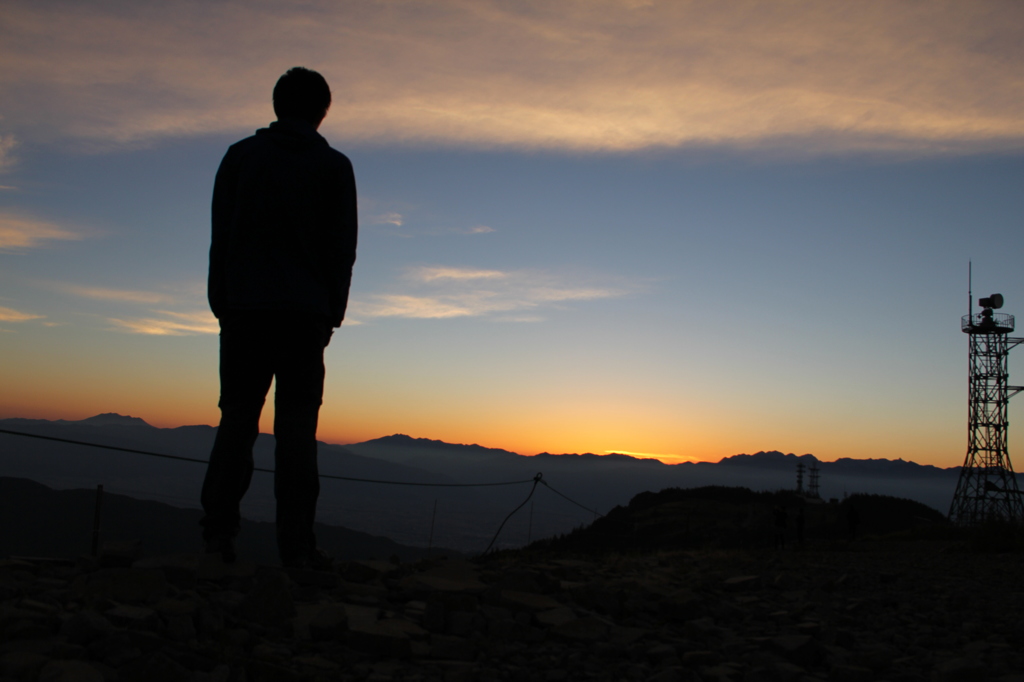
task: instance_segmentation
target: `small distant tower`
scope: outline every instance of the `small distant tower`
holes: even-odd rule
[[[808,497],[816,499],[820,499],[820,492],[819,488],[820,478],[820,473],[817,461],[815,459],[809,467],[809,486]]]
[[[805,465],[803,462],[798,462],[796,469],[796,478],[797,482],[796,491],[797,494],[803,494],[803,481],[804,477]]]
[[[1023,342],[1024,338],[1011,338],[1007,335],[1014,331],[1014,316],[992,312],[1003,305],[1003,295],[995,294],[978,300],[984,311],[973,315],[973,301],[968,315],[962,318],[961,330],[969,336],[969,416],[967,453],[949,512],[949,519],[959,525],[975,525],[988,520],[1001,520],[1019,523],[1024,522],[1024,506],[1007,450],[1007,407],[1009,399],[1021,391],[1024,387],[1008,386],[1008,354],[1011,349]]]

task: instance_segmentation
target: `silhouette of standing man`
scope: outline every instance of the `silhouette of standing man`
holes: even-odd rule
[[[286,567],[324,568],[331,560],[317,548],[313,528],[319,491],[316,433],[324,383],[324,350],[345,314],[357,241],[357,213],[354,174],[348,157],[330,147],[317,130],[331,104],[330,88],[320,73],[296,66],[279,79],[273,91],[273,105],[278,121],[229,147],[216,175],[212,206],[212,238],[208,287],[209,304],[220,323],[220,422],[202,490],[203,536],[207,553],[219,553],[225,561],[235,561],[234,539],[240,527],[239,503],[250,485],[254,465],[252,449],[258,434],[259,417],[272,380],[276,378],[274,434],[276,439],[274,488],[277,501],[276,524],[279,556]]]

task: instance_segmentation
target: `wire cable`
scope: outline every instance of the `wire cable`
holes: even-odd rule
[[[38,434],[34,434],[4,429],[0,428],[0,433],[4,433],[8,434],[53,441],[99,448],[130,453],[170,459],[200,463],[208,463],[204,460],[180,456],[157,453],[129,448],[93,443]]]
[[[560,492],[552,487],[544,480],[538,481],[541,483],[554,493],[565,499],[575,505],[597,516],[603,516],[602,514],[579,503]]]
[[[202,464],[208,464],[208,460],[200,459],[108,445],[22,432],[5,429],[0,429],[0,433],[15,435],[110,450]],[[533,482],[536,486],[536,479],[525,479],[512,481],[477,483],[437,483],[396,481],[359,478],[325,474],[319,474],[319,478],[326,479],[379,484],[430,487],[486,487],[516,485]],[[269,473],[276,473],[273,469],[254,467],[254,471]]]

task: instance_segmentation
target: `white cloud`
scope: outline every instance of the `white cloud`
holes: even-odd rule
[[[496,321],[509,322],[538,322],[544,320],[535,310],[545,308],[555,308],[564,303],[610,298],[624,295],[628,291],[621,287],[574,286],[560,277],[533,271],[504,271],[446,267],[412,268],[404,279],[413,291],[374,294],[354,299],[349,307],[356,318],[399,317],[417,319],[443,319],[461,317],[490,317]],[[526,315],[518,311],[530,311]]]
[[[30,313],[26,313],[7,307],[0,307],[0,321],[9,322],[19,322],[40,319],[46,316]]]
[[[40,220],[21,214],[0,210],[0,251],[15,252],[37,247],[46,241],[63,240],[77,240],[83,238],[79,234],[46,221]]]
[[[925,3],[884,0],[703,1],[567,0],[555,3],[450,0],[337,2],[331,0],[171,1],[158,3],[7,3],[0,35],[0,100],[4,102],[5,124],[24,138],[72,138],[100,145],[135,143],[163,137],[252,130],[272,117],[269,94],[274,81],[287,66],[301,63],[321,70],[332,84],[336,101],[322,129],[331,140],[400,144],[625,151],[648,148],[715,145],[746,148],[774,144],[797,150],[903,149],[928,151],[1020,148],[1024,140],[1024,43],[1019,36],[1024,4],[994,0]]]

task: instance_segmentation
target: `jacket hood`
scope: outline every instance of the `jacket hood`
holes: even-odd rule
[[[317,146],[329,146],[325,138],[318,133],[312,124],[298,119],[283,119],[271,123],[269,127],[257,130],[256,135],[265,136],[278,143],[290,146],[306,147]]]

